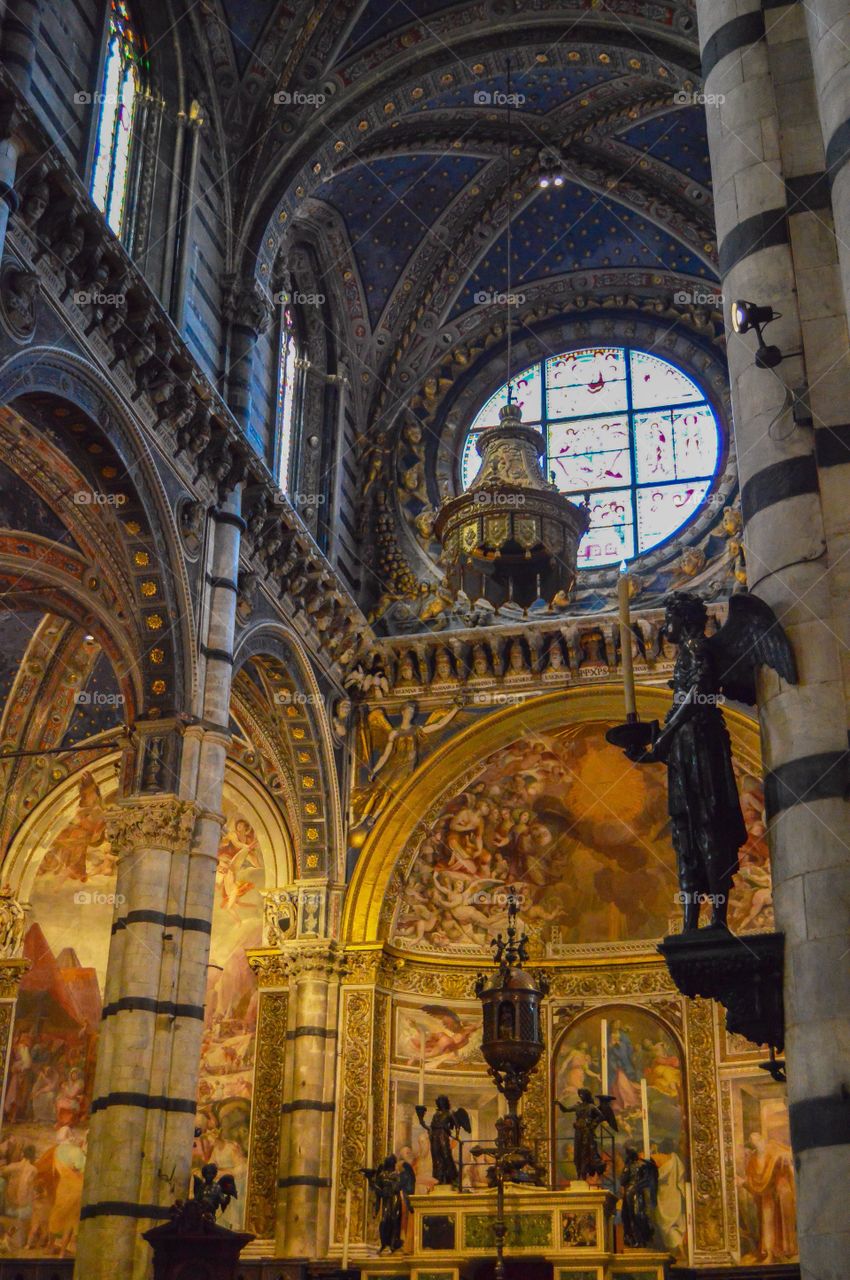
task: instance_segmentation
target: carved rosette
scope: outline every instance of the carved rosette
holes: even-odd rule
[[[283,1086],[288,1010],[288,994],[281,991],[263,991],[260,997],[256,1044],[256,1059],[251,1124],[251,1138],[245,1226],[261,1239],[273,1239],[275,1232],[280,1129],[280,1110]],[[252,968],[257,969],[251,956]]]
[[[124,803],[116,803],[106,811],[106,837],[121,854],[147,848],[162,848],[178,853],[190,852],[199,808],[192,802],[180,800],[173,796],[161,797],[149,797]]]

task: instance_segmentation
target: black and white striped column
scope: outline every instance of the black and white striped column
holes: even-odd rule
[[[850,1165],[850,1104],[840,1101],[850,1039],[850,809],[848,805],[848,682],[846,615],[850,489],[844,445],[850,390],[847,379],[845,318],[804,6],[745,0],[699,0],[698,9],[725,314],[737,298],[771,306],[783,316],[768,329],[767,340],[791,355],[775,372],[754,367],[756,337],[729,334],[728,351],[750,588],[777,609],[795,649],[801,685],[787,688],[772,673],[762,680],[760,704],[777,925],[786,935],[786,1044],[792,1137],[798,1178],[798,1221],[802,1274],[805,1280],[843,1280],[850,1244],[844,1201]],[[792,391],[807,384],[811,426],[802,407],[791,413]]]
[[[191,724],[183,735],[177,795],[134,795],[113,805],[110,831],[119,860],[115,917],[108,961],[75,1275],[82,1280],[143,1280],[150,1272],[151,1252],[140,1233],[168,1216],[168,1208],[188,1185],[195,1118],[227,744],[239,546],[242,527],[239,491],[212,514],[202,615],[199,690]]]
[[[314,942],[289,946],[285,953],[290,985],[289,1005],[291,1016],[286,1034],[287,1050],[281,1111],[281,1132],[275,1252],[287,1258],[312,1259],[326,1255],[329,1240],[331,1175],[334,1123],[334,1095],[338,1037],[339,982],[344,960],[333,942]]]

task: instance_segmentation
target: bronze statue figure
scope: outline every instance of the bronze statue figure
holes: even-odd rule
[[[380,1248],[379,1254],[387,1250],[395,1254],[402,1246],[402,1208],[410,1189],[407,1177],[398,1169],[395,1155],[389,1154],[376,1169],[361,1169],[374,1196],[374,1211],[376,1216],[380,1216],[379,1229]]]
[[[798,682],[794,656],[784,632],[771,608],[755,596],[741,594],[730,597],[728,622],[714,635],[705,636],[707,613],[703,601],[693,593],[677,592],[667,598],[664,632],[678,648],[671,685],[674,692],[673,706],[660,729],[657,721],[620,726],[608,731],[609,740],[624,747],[628,757],[639,764],[664,763],[668,770],[668,803],[686,931],[698,928],[701,902],[711,902],[711,927],[725,928],[733,878],[738,869],[738,851],[747,839],[732,763],[731,743],[719,704],[728,698],[754,704],[757,668],[768,665],[790,684]]]
[[[636,1148],[627,1145],[624,1152],[625,1160],[620,1179],[620,1186],[622,1194],[622,1220],[625,1244],[632,1247],[647,1248],[652,1244],[654,1233],[653,1212],[657,1204],[659,1176],[658,1168],[653,1159],[642,1157]]]
[[[438,1184],[457,1186],[459,1174],[452,1150],[452,1138],[458,1139],[461,1130],[471,1134],[471,1125],[468,1113],[463,1107],[452,1110],[447,1096],[442,1095],[436,1098],[436,1108],[430,1124],[426,1124],[424,1118],[426,1107],[419,1104],[415,1109],[421,1126],[429,1132],[432,1163],[432,1173]]]
[[[606,1122],[612,1130],[617,1131],[618,1127],[611,1105],[612,1095],[598,1095],[595,1103],[592,1094],[587,1088],[579,1088],[578,1093],[578,1103],[568,1106],[556,1099],[556,1104],[564,1114],[574,1113],[574,1161],[577,1178],[583,1180],[603,1174],[605,1170],[605,1162],[599,1150],[598,1131]]]
[[[238,1198],[235,1181],[232,1175],[226,1174],[216,1180],[218,1167],[214,1162],[202,1165],[201,1176],[193,1175],[193,1198],[201,1207],[201,1212],[214,1220],[217,1213],[224,1213],[232,1199]]]

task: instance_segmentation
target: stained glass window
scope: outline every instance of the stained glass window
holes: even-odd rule
[[[101,90],[96,100],[99,112],[91,188],[92,199],[103,212],[110,227],[118,236],[122,229],[128,176],[134,113],[140,89],[140,43],[124,0],[111,0],[107,46]]]
[[[278,485],[286,493],[290,486],[295,416],[296,384],[298,348],[295,317],[290,307],[285,306],[282,312],[277,405],[278,441]]]
[[[626,348],[604,347],[565,352],[529,367],[515,381],[515,397],[521,405],[524,423],[538,427],[546,441],[545,471],[562,492],[579,500],[589,493],[591,528],[579,547],[579,568],[596,568],[620,563],[662,544],[698,513],[710,491],[720,458],[721,444],[717,420],[703,390],[681,369],[655,354]],[[461,453],[462,487],[470,486],[481,461],[475,446],[482,430],[497,425],[499,409],[507,402],[507,383],[489,399],[474,419]]]

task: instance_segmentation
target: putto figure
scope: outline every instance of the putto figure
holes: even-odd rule
[[[605,1162],[600,1152],[598,1142],[598,1132],[602,1125],[607,1123],[612,1130],[618,1131],[617,1121],[611,1106],[613,1099],[611,1095],[598,1095],[595,1103],[592,1093],[586,1088],[578,1088],[578,1103],[568,1106],[556,1099],[555,1105],[565,1114],[574,1114],[574,1161],[577,1179],[585,1180],[602,1175],[605,1171]]]
[[[193,1175],[193,1199],[199,1204],[204,1215],[214,1220],[218,1212],[224,1213],[232,1199],[238,1198],[235,1181],[232,1175],[227,1174],[216,1180],[218,1166],[214,1163],[209,1163],[202,1166],[200,1177]]]
[[[420,1104],[415,1108],[421,1126],[429,1132],[432,1163],[432,1173],[438,1184],[457,1186],[459,1175],[452,1148],[452,1139],[458,1139],[461,1131],[471,1134],[471,1125],[468,1113],[464,1108],[451,1109],[449,1098],[445,1094],[436,1098],[436,1108],[429,1125],[425,1123],[426,1106]]]
[[[797,682],[796,662],[788,640],[772,609],[755,596],[741,594],[730,597],[728,622],[714,635],[705,636],[707,613],[703,601],[693,593],[677,592],[667,598],[664,630],[667,638],[678,647],[671,686],[674,692],[673,706],[660,729],[657,720],[646,726],[648,745],[626,740],[629,731],[641,726],[625,725],[609,731],[609,740],[625,747],[628,757],[639,764],[662,763],[668,767],[668,803],[686,931],[698,928],[701,902],[711,902],[711,926],[725,929],[731,888],[738,865],[738,850],[748,840],[732,765],[731,741],[719,705],[725,698],[755,704],[755,676],[760,667],[769,666],[791,685]]]
[[[625,1146],[624,1165],[620,1180],[622,1196],[622,1217],[624,1240],[629,1247],[648,1248],[652,1242],[654,1234],[653,1213],[657,1204],[659,1175],[658,1167],[652,1159],[643,1158],[635,1147]]]

